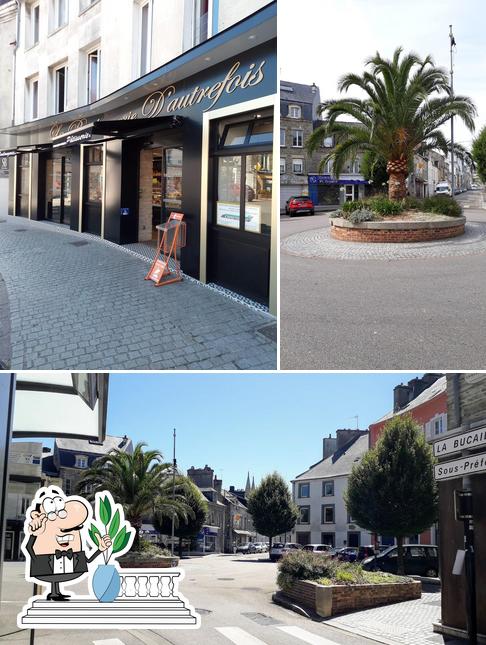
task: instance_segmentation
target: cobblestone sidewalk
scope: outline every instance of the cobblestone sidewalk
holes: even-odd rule
[[[0,346],[0,363],[11,355],[10,366],[14,369],[275,369],[277,352],[274,333],[268,333],[276,324],[274,317],[237,302],[191,279],[159,289],[143,279],[148,265],[143,259],[115,245],[59,227],[8,216],[0,218],[0,284],[5,283],[4,298],[0,292]],[[5,311],[10,311],[10,338],[7,342],[8,324],[5,318]]]

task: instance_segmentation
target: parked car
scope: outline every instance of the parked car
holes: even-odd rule
[[[329,554],[332,548],[330,545],[326,544],[308,544],[303,547],[304,552],[305,551],[309,551],[315,553],[320,553]]]
[[[474,183],[472,184],[471,185],[471,190],[475,190],[479,189],[479,188],[478,184]]]
[[[357,560],[358,552],[358,547],[345,547],[338,552],[337,558],[342,561],[350,562],[354,562]]]
[[[357,558],[358,561],[361,561],[367,558],[375,555],[375,552],[379,551],[379,549],[374,549],[376,548],[372,545],[368,545],[364,546],[360,546],[358,549]]]
[[[433,545],[418,545],[412,544],[403,546],[405,575],[415,575],[427,577],[437,577],[439,569],[438,552],[437,546]],[[377,556],[369,557],[363,560],[362,565],[365,570],[379,570],[391,573],[397,573],[397,563],[398,555],[396,546],[392,546]]]
[[[236,549],[236,553],[238,553],[247,554],[252,552],[250,549],[251,543],[246,543],[248,544],[242,544],[237,546]]]
[[[314,205],[311,199],[307,196],[300,195],[302,196],[292,196],[287,200],[285,208],[286,213],[291,217],[295,214],[307,212],[314,216]]]
[[[262,553],[268,551],[268,546],[266,543],[262,542],[254,542],[253,545],[256,553]]]
[[[273,563],[279,559],[289,552],[302,549],[302,545],[295,543],[274,543],[270,551],[270,559]]]
[[[452,196],[452,192],[451,187],[447,182],[441,182],[436,185],[435,192],[436,195],[445,195]]]

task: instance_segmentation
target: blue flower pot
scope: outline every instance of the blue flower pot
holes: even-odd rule
[[[115,565],[98,565],[92,579],[92,589],[97,599],[102,602],[113,602],[119,594],[120,588],[120,577]]]

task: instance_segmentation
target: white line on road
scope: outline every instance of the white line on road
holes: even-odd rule
[[[93,645],[126,645],[120,639],[114,638],[116,639],[111,639],[97,640],[93,641]]]
[[[217,627],[216,630],[231,641],[237,645],[266,645],[266,643],[255,637],[243,630],[237,627]]]
[[[331,641],[322,637],[313,634],[299,627],[293,626],[275,626],[280,630],[294,637],[311,645],[336,645],[336,641]]]

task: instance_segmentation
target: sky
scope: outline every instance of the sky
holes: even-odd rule
[[[364,60],[378,51],[389,59],[398,45],[406,51],[416,51],[422,58],[431,53],[437,65],[450,69],[449,43],[449,25],[453,24],[453,32],[457,45],[454,60],[454,86],[456,94],[470,95],[478,109],[476,133],[486,124],[486,41],[484,27],[486,23],[486,3],[482,0],[348,0],[278,0],[279,18],[279,48],[281,80],[319,85],[322,99],[338,98],[337,81],[344,73],[353,72],[361,74],[364,70]],[[472,135],[462,123],[455,119],[456,141],[470,148]],[[357,91],[352,89],[348,96],[358,96]],[[450,136],[450,127],[445,133]]]
[[[177,429],[176,455],[179,467],[185,471],[191,466],[203,467],[208,463],[223,480],[224,487],[244,487],[248,470],[257,484],[264,474],[277,470],[289,481],[322,458],[322,437],[334,435],[337,428],[356,427],[356,414],[359,419],[359,428],[364,429],[393,408],[393,386],[416,377],[417,373],[375,373],[354,374],[305,373],[295,374],[110,374],[107,433],[119,436],[128,435],[134,442],[145,441],[149,447],[161,450],[168,461],[172,458],[172,430]]]

